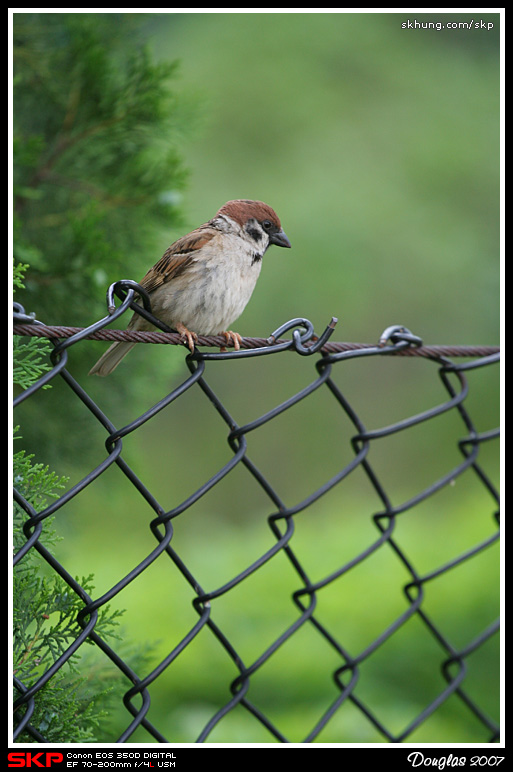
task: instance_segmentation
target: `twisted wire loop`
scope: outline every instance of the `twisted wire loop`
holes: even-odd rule
[[[457,647],[445,636],[442,625],[428,613],[424,600],[429,583],[482,553],[498,540],[498,491],[479,461],[480,446],[498,439],[498,429],[478,431],[465,404],[469,389],[467,372],[498,363],[498,347],[466,346],[424,346],[422,340],[399,324],[386,329],[375,345],[335,343],[330,341],[337,320],[333,318],[319,337],[308,319],[298,318],[284,324],[267,339],[244,338],[240,351],[205,352],[202,347],[227,346],[223,336],[199,337],[197,349],[185,358],[191,375],[158,402],[124,427],[116,427],[68,370],[69,350],[79,341],[91,339],[180,344],[182,340],[152,316],[149,300],[134,282],[123,281],[111,286],[107,294],[108,315],[86,328],[44,326],[16,304],[13,331],[17,335],[38,335],[52,340],[52,369],[14,400],[16,406],[59,376],[106,431],[106,458],[40,512],[15,489],[15,501],[27,515],[23,530],[27,541],[14,557],[15,566],[33,549],[63,579],[83,605],[77,619],[81,633],[29,687],[15,677],[14,738],[26,731],[36,742],[48,742],[31,720],[39,692],[87,640],[95,644],[131,684],[122,698],[129,717],[124,732],[114,741],[125,744],[139,727],[160,744],[174,741],[148,718],[152,685],[169,666],[180,667],[180,656],[206,627],[233,662],[237,674],[227,686],[231,696],[207,721],[199,735],[189,741],[203,743],[235,707],[243,708],[268,731],[269,741],[291,742],[284,730],[249,697],[251,680],[303,626],[311,626],[329,647],[338,663],[331,673],[335,694],[301,742],[314,742],[346,702],[351,703],[387,743],[402,743],[452,696],[457,697],[469,720],[480,722],[484,742],[496,742],[500,727],[465,686],[468,658],[498,632],[498,621],[493,621],[471,640]],[[149,506],[149,527],[157,544],[142,561],[99,597],[93,599],[42,543],[45,519],[62,511],[69,501],[115,464]],[[192,388],[204,394],[226,425],[231,458],[186,498],[165,510],[123,457],[123,440]],[[173,522],[238,466],[242,465],[264,492],[273,510],[267,519],[274,541],[270,547],[220,587],[203,588],[173,544]],[[288,507],[275,487],[248,455],[248,436],[312,394],[328,389],[335,409],[345,415],[354,429],[347,438],[353,453],[350,461],[304,499]],[[110,643],[96,630],[99,611],[158,559],[169,560],[189,586],[197,621],[151,672],[135,673]],[[488,536],[427,573],[417,571],[396,533],[398,519],[469,470],[490,495],[495,516]],[[413,617],[420,622],[441,648],[440,671],[447,684],[398,731],[391,730],[386,718],[358,692],[361,666]],[[369,356],[421,356],[435,367],[447,395],[442,403],[385,427],[367,429],[332,377],[341,362]],[[309,577],[294,544],[295,518],[360,468],[382,505],[372,516],[377,536],[357,554],[324,576]],[[326,589],[383,547],[389,547],[408,577],[402,588],[408,606],[361,651],[352,652],[324,620],[319,600]],[[250,662],[245,662],[215,615],[216,603],[279,554],[284,554],[298,578],[291,600],[298,613],[293,621]],[[462,461],[406,501],[393,504],[370,458],[371,444],[451,411],[458,415],[463,434],[457,441]],[[313,358],[316,374],[311,383],[250,423],[239,425],[205,379],[209,361],[275,354],[285,351]],[[105,329],[116,319],[132,309],[155,322],[160,331],[142,333]],[[468,357],[468,361],[455,364],[450,357]],[[122,302],[116,307],[115,296]]]

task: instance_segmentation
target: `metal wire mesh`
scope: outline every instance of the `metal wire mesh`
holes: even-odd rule
[[[115,426],[68,370],[70,348],[85,338],[128,335],[103,329],[135,306],[137,287],[133,282],[119,282],[109,289],[109,315],[85,329],[49,328],[26,315],[21,305],[15,308],[14,333],[21,335],[42,335],[53,340],[52,369],[15,399],[15,406],[28,399],[54,378],[60,378],[106,431],[106,458],[42,511],[37,512],[16,489],[14,496],[27,515],[24,531],[27,541],[14,558],[16,565],[33,549],[67,584],[84,605],[76,620],[81,628],[74,641],[32,685],[14,679],[18,697],[14,704],[15,739],[25,732],[40,744],[48,741],[30,722],[39,693],[86,641],[93,642],[128,680],[123,700],[127,713],[127,726],[115,742],[127,743],[138,728],[145,730],[146,742],[172,743],[175,738],[164,736],[156,720],[148,720],[152,686],[169,667],[180,667],[180,656],[199,635],[212,634],[234,665],[237,675],[228,685],[231,697],[207,719],[200,733],[189,742],[210,742],[211,733],[235,708],[243,708],[268,731],[268,742],[291,742],[286,732],[250,696],[251,683],[279,650],[307,625],[323,639],[339,663],[330,673],[336,690],[301,742],[322,741],[322,733],[345,704],[351,704],[377,732],[383,742],[402,743],[453,695],[461,704],[461,709],[482,728],[482,742],[497,742],[500,727],[465,687],[468,659],[498,631],[498,622],[489,622],[470,640],[456,646],[424,606],[426,589],[432,581],[478,556],[498,539],[498,491],[479,460],[480,448],[498,439],[498,429],[478,431],[465,403],[469,392],[468,371],[495,366],[500,357],[496,348],[423,347],[421,340],[403,327],[388,327],[377,345],[330,343],[334,320],[318,339],[309,320],[296,319],[284,325],[268,340],[244,339],[241,351],[205,351],[205,346],[224,344],[224,339],[200,339],[198,349],[186,359],[191,375],[136,419],[122,427]],[[145,499],[150,516],[148,525],[157,543],[145,558],[101,596],[94,599],[42,543],[45,519],[59,513],[114,464]],[[232,456],[188,497],[170,509],[164,509],[125,460],[122,441],[191,389],[206,396],[226,425],[226,435]],[[205,589],[173,544],[175,518],[185,517],[194,503],[220,483],[239,465],[256,481],[273,508],[267,520],[275,542],[222,586]],[[353,456],[337,473],[295,505],[287,507],[280,492],[249,456],[251,434],[320,390],[329,391],[334,410],[344,413],[354,430],[346,437]],[[134,672],[119,652],[96,631],[99,611],[159,559],[169,561],[170,569],[178,572],[189,586],[197,620],[183,637],[149,673]],[[393,731],[390,721],[359,692],[360,669],[385,643],[415,618],[440,647],[439,667],[446,685],[406,722],[401,731]],[[428,572],[418,571],[396,532],[397,519],[468,472],[491,497],[490,511],[483,513],[490,527],[487,537]],[[448,396],[444,402],[382,428],[368,430],[332,376],[343,363],[362,357],[422,356],[430,377],[438,375]],[[378,535],[360,551],[323,576],[309,577],[304,567],[305,557],[294,548],[295,517],[351,476],[358,469],[381,502],[380,510],[371,514]],[[325,620],[322,609],[322,595],[350,571],[381,550],[390,550],[409,578],[401,585],[407,602],[405,609],[360,651],[353,651]],[[216,617],[216,603],[280,554],[285,555],[297,578],[297,589],[291,594],[296,614],[294,620],[248,664]],[[451,412],[457,415],[462,433],[456,438],[462,461],[403,503],[394,505],[370,458],[372,444]],[[251,422],[239,426],[209,385],[206,372],[211,361],[260,356],[291,356],[295,353],[311,361],[305,366],[314,368],[315,379],[292,396]],[[152,341],[178,343],[174,332],[147,333]],[[448,356],[467,356],[464,363],[454,363]],[[123,300],[116,308],[114,294]],[[245,742],[244,736],[232,741]]]

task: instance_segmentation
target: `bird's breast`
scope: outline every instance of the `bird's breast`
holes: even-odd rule
[[[230,328],[234,321],[241,315],[251,296],[261,270],[262,259],[255,259],[255,250],[237,248],[236,243],[231,250],[224,250],[221,255],[214,250],[206,251],[181,275],[158,288],[152,295],[152,308],[155,314],[170,326],[179,322],[198,334],[213,335]]]

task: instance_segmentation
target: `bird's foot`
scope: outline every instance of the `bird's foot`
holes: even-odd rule
[[[189,331],[183,324],[179,323],[175,325],[176,331],[180,334],[182,341],[189,349],[193,354],[195,346],[198,340],[197,333]]]
[[[226,341],[226,345],[232,345],[236,351],[240,350],[240,345],[242,341],[242,336],[236,332],[230,331],[224,331],[220,334],[225,337]],[[222,352],[226,352],[226,346],[221,346],[220,351]]]

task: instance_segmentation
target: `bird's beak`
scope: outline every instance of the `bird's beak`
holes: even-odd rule
[[[278,246],[283,247],[291,248],[291,245],[289,239],[283,231],[278,231],[280,232],[275,233],[270,236],[270,243]]]

